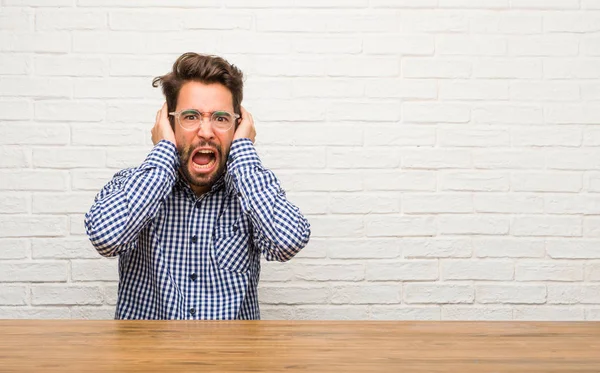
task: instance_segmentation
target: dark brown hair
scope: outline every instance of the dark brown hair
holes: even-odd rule
[[[162,91],[166,98],[167,105],[169,112],[174,111],[177,106],[177,101],[180,90],[183,84],[189,81],[196,81],[206,84],[219,83],[223,85],[231,92],[233,100],[234,113],[241,114],[240,108],[243,97],[243,75],[242,71],[221,57],[188,52],[180,56],[173,64],[172,71],[165,75],[154,78],[152,83],[153,87],[162,86]],[[172,127],[173,125],[173,118],[169,116]]]

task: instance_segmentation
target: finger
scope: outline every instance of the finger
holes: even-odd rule
[[[159,111],[157,111],[155,119],[155,123],[157,123],[160,117],[161,111],[160,109]]]
[[[161,115],[161,119],[164,121],[168,121],[168,110],[166,102],[163,105],[163,106],[160,111]]]

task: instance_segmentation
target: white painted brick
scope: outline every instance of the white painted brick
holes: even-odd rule
[[[587,33],[600,31],[600,15],[591,13],[578,13],[556,12],[552,12],[550,13],[544,14],[544,31],[549,32],[568,32]]]
[[[67,168],[104,167],[105,163],[105,153],[103,149],[78,148],[72,147],[66,147],[62,148],[35,148],[33,151],[33,166],[41,168]]]
[[[578,303],[587,304],[600,304],[600,285],[578,285],[572,284],[566,285],[560,284],[548,284],[548,304],[574,304]]]
[[[368,36],[364,38],[363,45],[364,54],[376,55],[381,54],[399,54],[403,56],[426,56],[433,55],[435,48],[434,37],[425,35],[398,35],[386,36],[379,35],[375,36]]]
[[[4,7],[0,13],[0,30],[9,30],[23,32],[28,32],[33,31],[33,24],[34,14],[33,10],[26,8],[10,8]]]
[[[436,82],[431,80],[407,79],[369,79],[366,83],[366,96],[368,97],[387,98],[385,99],[394,98],[437,98],[437,89]]]
[[[458,303],[472,303],[475,297],[474,287],[470,285],[444,284],[433,283],[409,283],[404,285],[404,299],[408,304],[419,303],[427,304],[432,303],[446,304],[445,303],[455,304]]]
[[[511,8],[528,9],[579,9],[579,0],[511,0]]]
[[[596,82],[589,82],[585,81],[587,82],[582,82],[579,84],[581,92],[581,98],[586,101],[591,100],[600,100],[600,83]]]
[[[439,82],[439,98],[443,100],[507,100],[509,97],[509,86],[508,82],[497,80],[448,80]]]
[[[116,305],[117,301],[118,293],[118,285],[114,284],[115,285],[101,286],[104,303],[110,305]]]
[[[586,178],[586,189],[590,192],[600,192],[600,173],[596,172],[589,172],[585,174]]]
[[[263,145],[286,146],[325,146],[329,145],[344,146],[357,146],[362,145],[363,141],[362,131],[365,125],[360,123],[354,124],[333,124],[302,122],[285,123],[280,122],[275,124],[260,123],[261,132],[256,141]],[[321,134],[317,138],[313,135],[317,132]]]
[[[260,280],[264,282],[285,282],[290,281],[294,278],[294,274],[292,270],[292,266],[287,263],[272,262],[262,259],[261,262],[261,267]]]
[[[345,98],[350,97],[362,97],[364,94],[364,83],[358,80],[338,79],[331,79],[324,81],[318,78],[302,78],[293,80],[291,89],[294,97],[341,97]]]
[[[279,11],[273,12],[258,13],[255,18],[256,30],[260,32],[309,32],[322,33],[326,32],[328,25],[328,16],[321,13],[310,13],[298,10],[291,12],[283,12]]]
[[[600,321],[600,308],[591,308],[586,310],[586,320],[591,320]]]
[[[342,192],[345,191],[357,191],[362,189],[363,181],[354,173],[337,172],[333,173],[329,172],[325,173],[301,173],[297,172],[293,174],[278,174],[278,177],[285,188],[289,188],[294,191],[327,191],[334,190]]]
[[[26,259],[29,255],[30,249],[30,245],[28,240],[22,239],[16,238],[18,239],[0,239],[0,259]]]
[[[381,147],[375,148],[352,148],[340,147],[330,149],[327,154],[327,164],[329,168],[355,169],[370,168],[383,169],[398,168],[400,165],[400,154],[393,148],[385,148]]]
[[[402,210],[404,214],[419,213],[428,213],[432,214],[437,213],[468,213],[473,211],[473,202],[471,194],[448,193],[410,194],[407,193],[402,195]]]
[[[471,152],[467,150],[447,149],[412,149],[402,154],[402,169],[419,169],[470,168],[471,166]]]
[[[532,215],[530,216],[518,216],[514,217],[511,226],[511,233],[515,236],[548,236],[571,237],[582,236],[582,219],[577,216],[548,216]]]
[[[94,11],[75,9],[68,9],[63,8],[59,9],[47,9],[37,10],[35,16],[35,25],[36,31],[76,30],[101,30],[107,28],[107,14],[103,11]]]
[[[508,40],[508,54],[514,56],[573,56],[578,54],[578,42],[576,37],[569,35],[545,35],[543,36],[525,36],[513,37]]]
[[[332,54],[336,53],[345,54],[356,54],[362,52],[362,38],[356,37],[335,37],[323,36],[319,37],[309,36],[311,37],[303,36],[293,39],[294,50],[300,53],[320,54],[323,53]],[[313,24],[310,22],[312,31]],[[306,24],[304,24],[304,28],[306,29]]]
[[[481,284],[476,286],[476,294],[477,302],[486,304],[493,303],[524,304],[542,304],[546,302],[546,285],[532,285],[498,284]]]
[[[238,53],[261,54],[288,54],[291,50],[291,39],[281,36],[276,36],[264,33],[262,34],[255,34],[251,36],[243,34],[236,35],[230,34],[223,34],[222,38],[218,45],[219,50],[220,52],[229,53],[233,52]]]
[[[29,168],[31,164],[30,155],[30,149],[28,148],[13,146],[4,146],[0,148],[0,168]]]
[[[470,32],[476,34],[540,34],[542,31],[542,15],[534,13],[507,12],[505,13],[489,13],[473,13],[469,18],[470,28]]]
[[[377,13],[365,13],[358,15],[351,15],[344,17],[329,17],[328,21],[327,30],[329,32],[338,33],[354,33],[358,32],[369,33],[383,33],[396,30],[398,26],[398,20],[395,14],[387,12],[379,12]]]
[[[25,214],[29,212],[30,200],[29,194],[19,193],[0,193],[0,213],[5,214]]]
[[[169,56],[162,57],[160,56],[136,57],[113,55],[111,53],[109,60],[109,74],[112,76],[124,76],[128,77],[139,76],[152,77],[167,73],[171,70],[171,66],[173,62],[173,57]],[[151,85],[151,80],[148,80],[148,84]]]
[[[587,262],[585,265],[585,280],[588,281],[600,281],[600,262],[596,261],[592,262]]]
[[[367,177],[364,180],[364,185],[366,190],[412,191],[434,191],[436,187],[436,176],[434,172],[428,171],[397,171],[395,172],[385,172],[369,173]]]
[[[596,129],[588,129],[587,127],[584,131],[583,140],[584,146],[600,146],[600,130]],[[600,83],[598,86],[598,91],[600,94]]]
[[[506,54],[507,50],[507,39],[494,36],[481,35],[471,36],[446,34],[448,35],[440,35],[436,36],[436,53],[443,55],[493,56],[501,56]]]
[[[558,150],[547,154],[548,169],[577,170],[596,170],[600,169],[600,161],[596,160],[599,155],[600,157],[600,151],[594,150]]]
[[[67,182],[68,174],[63,171],[25,170],[0,170],[0,190],[19,191],[33,191],[37,190],[42,191],[63,191],[67,189]]]
[[[597,1],[599,0],[581,0],[581,8],[584,9],[600,9],[600,2]]]
[[[552,214],[577,214],[596,215],[600,214],[600,196],[598,196],[587,194],[579,195],[567,194],[565,195],[562,194],[558,195],[549,195],[545,196],[546,212]]]
[[[510,91],[510,96],[511,100],[520,101],[577,101],[580,97],[580,93],[579,84],[572,82],[555,81],[549,82],[525,81],[517,81],[511,82]]]
[[[536,146],[545,147],[560,146],[577,147],[581,145],[582,141],[582,133],[581,129],[575,128],[551,128],[547,125],[542,127],[526,128],[528,129],[515,128],[511,129],[512,147],[525,147]]]
[[[279,98],[288,99],[292,97],[292,82],[287,79],[285,80],[270,78],[264,79],[248,79],[244,84],[244,97],[252,97],[257,99],[270,98],[268,99]],[[320,97],[316,89],[306,91],[305,97]]]
[[[353,285],[337,286],[333,287],[331,300],[333,304],[384,304],[401,303],[401,284],[392,285],[376,284],[361,285]]]
[[[518,281],[579,281],[583,280],[583,264],[575,262],[545,261],[528,261],[526,262],[521,262],[516,264],[516,275],[515,279]]]
[[[46,282],[67,281],[67,271],[68,263],[64,261],[23,262],[13,262],[8,261],[0,263],[0,282]]]
[[[0,318],[5,319],[70,319],[70,312],[68,308],[60,307],[0,307]]]
[[[438,225],[440,234],[454,234],[495,235],[503,235],[508,234],[509,230],[510,221],[509,217],[489,215],[475,215],[458,214],[454,215],[440,215],[438,218]]]
[[[64,216],[41,216],[37,215],[31,216],[15,216],[7,215],[5,216],[0,216],[0,237],[23,237],[44,236],[53,237],[66,235],[67,222]]]
[[[258,76],[284,76],[288,77],[305,76],[324,76],[327,68],[327,61],[320,56],[316,57],[312,55],[307,57],[299,56],[274,56],[264,57],[258,56],[254,59],[255,71]],[[347,74],[341,73],[336,76],[343,76]],[[347,71],[351,67],[346,67]]]
[[[139,166],[144,161],[151,149],[134,147],[136,148],[128,147],[115,147],[113,148],[106,148],[106,166],[110,168],[119,169]],[[99,149],[95,151],[101,150]]]
[[[0,120],[26,120],[31,119],[32,115],[32,107],[30,102],[22,100],[8,99],[0,99]]]
[[[80,320],[113,320],[115,315],[115,311],[114,307],[95,307],[91,306],[87,307],[83,306],[81,307],[71,307],[71,319]]]
[[[31,72],[32,63],[31,57],[25,54],[21,54],[3,53],[0,57],[0,75],[27,75]]]
[[[87,145],[96,146],[143,146],[146,138],[150,136],[151,130],[150,125],[129,125],[125,128],[121,125],[99,124],[101,125],[91,124],[82,124],[84,125],[73,124],[71,128],[72,140],[71,144],[75,146]]]
[[[406,78],[467,78],[471,76],[472,62],[468,59],[437,58],[402,58],[402,76]]]
[[[513,191],[526,192],[579,192],[582,188],[582,178],[580,173],[563,171],[565,172],[541,172],[513,173],[511,176],[511,183]]]
[[[509,187],[509,179],[508,174],[492,171],[466,172],[468,171],[454,172],[449,171],[441,174],[440,177],[440,189],[446,191],[483,191],[487,192],[498,191],[508,191]]]
[[[370,5],[368,0],[312,0],[307,0],[294,4],[295,7],[318,8],[366,8]]]
[[[459,103],[421,102],[406,102],[402,104],[402,114],[404,122],[435,122],[458,123],[464,123],[470,121],[471,112],[470,107],[467,105]]]
[[[177,15],[183,19],[183,27],[186,29],[222,30],[250,30],[253,23],[253,16],[250,14],[225,11],[219,10],[213,11],[204,9],[200,11],[188,10],[185,13]]]
[[[514,309],[514,315],[513,313],[514,320],[541,321],[550,321],[554,322],[561,321],[576,321],[584,319],[584,308],[562,307],[533,307],[519,307]]]
[[[546,162],[546,154],[542,152],[533,150],[522,151],[502,150],[473,150],[473,163],[475,168],[482,169],[544,169]]]
[[[5,0],[3,5],[12,6],[21,6],[42,7],[70,7],[74,5],[75,0]]]
[[[382,237],[405,236],[435,236],[437,229],[436,218],[432,216],[409,216],[387,215],[367,215],[365,218],[366,235],[369,237]]]
[[[497,237],[475,237],[473,240],[473,244],[475,251],[477,257],[488,258],[486,257],[495,258],[505,257],[514,258],[542,258],[545,254],[545,242],[538,239],[507,238]]]
[[[186,8],[197,8],[199,7],[204,8],[219,7],[221,2],[217,0],[173,0],[166,3],[160,0],[141,0],[134,2],[124,2],[117,0],[77,0],[77,5],[83,7],[116,7],[139,8],[156,7],[163,8],[167,7]],[[236,0],[228,0],[228,2],[234,1]]]
[[[331,195],[329,204],[331,213],[338,214],[358,214],[381,213],[396,213],[400,212],[400,194],[395,192],[378,192],[366,194],[348,193],[341,194],[337,193]]]
[[[420,126],[402,125],[402,126],[386,124],[372,124],[365,128],[364,139],[366,146],[384,146],[388,145],[393,146],[434,146],[436,139],[436,133],[434,128]]]
[[[442,306],[442,320],[480,321],[507,321],[512,320],[512,314],[513,312],[511,308],[485,307],[461,306]]]
[[[591,103],[586,103],[582,104],[554,104],[545,108],[545,116],[547,121],[551,123],[565,124],[596,124],[600,122],[600,109],[598,106]]]
[[[401,248],[397,239],[373,238],[367,239],[354,239],[350,240],[334,239],[318,242],[315,244],[326,247],[327,257],[334,259],[386,259],[398,257]],[[316,240],[311,240],[314,244]]]
[[[31,290],[32,292],[31,296],[33,305],[98,305],[102,304],[102,299],[101,288],[97,286],[65,285],[34,285]]]
[[[31,242],[31,246],[32,258],[37,259],[66,259],[89,258],[99,258],[99,255],[92,245],[87,237],[78,238],[72,237],[67,238],[34,238]]]
[[[329,305],[327,306],[300,306],[296,308],[296,316],[288,319],[301,320],[365,320],[368,318],[368,306],[356,306],[334,305]],[[261,320],[262,318],[262,312],[263,308],[261,306]]]
[[[96,193],[70,193],[66,194],[62,193],[34,193],[32,203],[34,214],[51,214],[74,213],[84,213],[89,210],[94,201],[94,197]]]
[[[375,8],[430,8],[438,6],[438,0],[371,0],[371,6]]]
[[[389,57],[365,56],[345,56],[343,57],[332,57],[326,61],[326,71],[329,76],[338,77],[342,76],[355,77],[398,77],[400,69],[400,63],[397,57],[393,56]]]
[[[66,53],[70,51],[71,47],[71,37],[68,32],[39,32],[41,33],[27,32],[0,31],[0,51],[5,52],[24,52],[47,53]]]
[[[1,284],[0,287],[0,305],[12,305],[10,306],[26,305],[28,297],[28,290],[26,286],[7,285]]]
[[[367,263],[366,272],[366,280],[371,281],[434,281],[438,279],[438,260],[402,260],[400,261],[375,261]]]
[[[546,249],[549,256],[554,259],[600,259],[600,241],[591,239],[576,240],[572,239],[565,239],[563,240],[548,240],[546,243]]]
[[[474,209],[476,212],[491,213],[544,213],[544,198],[541,196],[533,194],[528,194],[512,193],[508,194],[490,193],[476,193],[473,197]]]
[[[64,78],[36,78],[16,76],[10,76],[6,77],[0,77],[0,96],[17,97],[59,98],[69,98],[72,94],[72,83],[68,80]]]
[[[106,98],[140,98],[138,99],[149,98],[162,99],[162,95],[159,90],[152,87],[148,78],[135,78],[115,77],[113,78],[82,78],[78,79],[74,82],[73,97],[77,99],[80,98],[84,99],[95,98],[99,99]]]
[[[363,236],[364,227],[363,226],[363,220],[361,216],[341,216],[316,216],[310,218],[311,228],[311,237],[359,237]]]
[[[119,280],[117,264],[118,263],[116,259],[112,259],[100,258],[102,259],[88,260],[72,260],[71,263],[72,279],[74,282],[97,281],[117,281]]]
[[[294,265],[292,269],[296,279],[307,281],[360,281],[365,279],[365,266],[362,264],[315,264],[304,263]]]
[[[260,305],[261,317],[262,320],[285,320],[298,319],[298,316],[296,316],[295,311],[297,308],[297,306],[282,306],[278,305],[274,306],[266,305]]]
[[[583,236],[586,237],[600,237],[600,217],[595,217],[597,216],[589,217],[589,216],[583,218],[584,223],[583,232]]]
[[[184,18],[187,12],[166,10],[164,8],[160,13],[149,11],[111,11],[108,15],[108,25],[111,30],[124,31],[170,31],[181,30],[183,27]],[[102,26],[106,26],[106,14],[101,23]],[[102,27],[93,27],[100,30]]]
[[[327,109],[327,118],[331,121],[339,120],[356,121],[370,121],[378,123],[387,122],[396,122],[400,120],[400,105],[397,103],[386,103],[364,102],[333,102]]]
[[[511,104],[493,104],[480,104],[473,108],[472,119],[472,123],[495,124],[540,124],[544,123],[543,107],[535,105]]]
[[[90,57],[63,55],[41,55],[34,57],[33,64],[36,75],[49,76],[71,76],[75,77],[88,76],[104,76],[108,69],[104,58],[100,57]]]
[[[600,69],[597,68],[600,59],[589,59],[581,58],[577,59],[571,58],[549,58],[544,60],[543,67],[544,77],[551,79],[595,79],[600,78]]]
[[[460,8],[489,9],[497,9],[508,8],[509,0],[439,0],[439,7],[444,8]]]
[[[421,306],[409,307],[392,305],[388,306],[372,306],[370,319],[375,320],[440,320],[440,310],[438,306]]]
[[[514,279],[514,265],[512,261],[500,260],[441,260],[441,271],[443,280],[487,280],[500,281],[504,280],[509,281]]]
[[[494,147],[505,147],[510,145],[510,135],[507,130],[491,129],[486,128],[482,129],[470,127],[463,127],[465,128],[451,126],[453,127],[449,129],[441,128],[437,129],[437,136],[441,147],[481,147],[485,148]]]
[[[468,32],[469,28],[469,22],[467,17],[463,12],[457,11],[448,11],[440,12],[436,10],[419,10],[417,11],[404,11],[400,13],[400,28],[402,33],[410,34],[431,33],[449,33]]]
[[[300,209],[302,213],[311,215],[318,214],[326,214],[329,210],[329,198],[327,193],[287,193],[287,197],[289,201],[290,201]]]
[[[84,102],[62,101],[41,101],[35,103],[35,119],[43,121],[67,121],[90,122],[97,122],[103,120],[105,116],[105,105],[101,102]]]
[[[276,285],[264,285],[259,287],[259,299],[261,303],[268,304],[320,304],[328,302],[331,296],[331,291],[328,287],[322,286],[309,286],[305,285],[301,286],[283,286],[281,283]]]
[[[581,47],[580,47],[584,54],[588,56],[600,56],[600,38],[599,38],[595,36],[585,36],[582,43]]]
[[[406,258],[466,258],[472,256],[472,244],[470,238],[442,238],[437,237],[433,238],[408,238],[402,239],[400,245],[403,251],[403,256]]]
[[[40,124],[28,123],[12,122],[10,123],[0,123],[0,133],[2,133],[2,138],[0,138],[0,144],[15,145],[35,144],[36,145],[66,145],[70,140],[70,133],[68,125],[62,124],[54,124],[48,123]]]
[[[275,122],[286,121],[322,121],[326,119],[328,107],[323,100],[317,99],[303,99],[300,106],[298,99],[290,99],[286,100],[272,99],[268,101],[264,100],[259,101],[249,109],[252,113],[255,119],[262,122],[267,121]],[[305,109],[310,106],[310,110]]]
[[[542,70],[542,59],[526,58],[481,58],[474,61],[473,66],[473,76],[477,78],[523,79],[534,79],[541,78],[544,70]]]
[[[307,166],[313,169],[321,169],[326,167],[326,149],[324,148],[307,147],[291,148],[290,147],[284,148],[269,147],[264,149],[259,149],[258,152],[262,162],[267,167],[274,170],[281,169],[307,168]]]

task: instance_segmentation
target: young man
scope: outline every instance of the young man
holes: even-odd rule
[[[241,105],[243,94],[242,72],[220,57],[186,53],[179,57],[168,74],[154,79],[153,86],[161,86],[167,102],[158,112],[152,132],[153,148],[143,163],[138,167],[119,171],[99,193],[85,219],[86,232],[97,251],[105,257],[119,255],[119,286],[115,319],[260,319],[257,293],[261,252],[268,260],[287,261],[297,254],[309,241],[310,225],[298,208],[288,201],[275,175],[262,165],[254,147],[255,131],[252,117]]]

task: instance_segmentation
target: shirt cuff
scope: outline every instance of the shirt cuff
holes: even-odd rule
[[[233,141],[231,146],[227,164],[227,167],[230,172],[235,172],[248,167],[255,167],[262,168],[261,161],[251,140],[246,138],[241,138]]]
[[[179,168],[180,162],[178,153],[176,147],[172,142],[165,140],[160,140],[154,147],[145,160],[144,164],[149,166],[158,168],[166,172],[175,179],[177,169]]]

